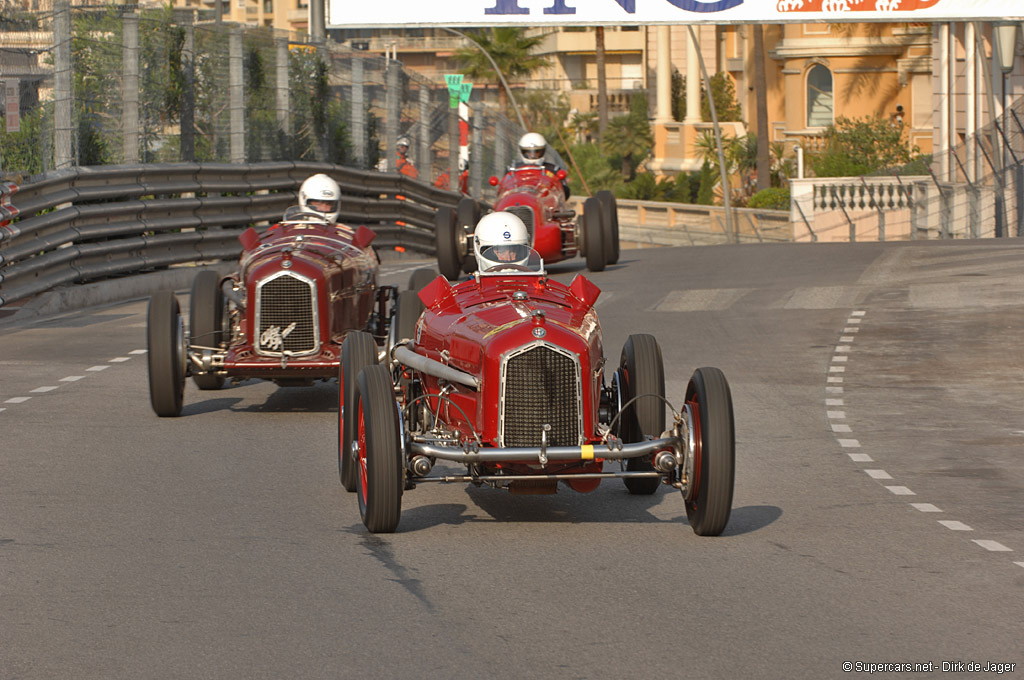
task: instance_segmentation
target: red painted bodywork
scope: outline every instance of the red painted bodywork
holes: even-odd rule
[[[530,165],[514,168],[508,171],[497,185],[498,197],[494,205],[494,211],[504,211],[519,205],[530,207],[534,212],[533,239],[532,246],[546,262],[553,263],[576,255],[575,222],[571,219],[558,220],[553,215],[569,211],[561,182],[556,173],[548,168]]]
[[[416,352],[478,377],[482,382],[479,390],[457,384],[449,395],[462,411],[436,399],[428,399],[432,411],[470,442],[478,432],[484,446],[497,446],[501,365],[504,354],[539,341],[532,335],[535,327],[542,326],[546,332],[543,341],[575,353],[580,358],[584,444],[597,442],[598,409],[602,390],[604,361],[601,328],[593,304],[600,291],[580,274],[569,287],[541,275],[475,276],[453,287],[441,276],[421,291],[420,298],[427,307],[417,325]],[[436,378],[421,374],[425,393],[437,395],[440,387]],[[565,471],[599,471],[601,460],[592,463],[567,465]],[[597,485],[590,480],[578,480],[579,491],[588,491]],[[499,464],[507,473],[526,464]],[[513,300],[513,294],[519,290],[528,294],[525,300]],[[534,314],[539,310],[543,317]]]
[[[294,378],[330,378],[338,375],[342,342],[349,331],[365,329],[374,310],[379,260],[369,244],[373,239],[373,232],[365,227],[350,228],[345,225],[310,224],[277,224],[261,234],[250,228],[240,238],[245,249],[240,259],[239,270],[230,277],[243,291],[248,305],[240,313],[236,332],[232,333],[224,363],[225,374],[230,377]],[[256,301],[257,286],[263,281],[287,271],[315,282],[320,351],[310,355],[289,357],[282,366],[282,357],[261,355],[256,350],[255,314],[248,301]]]

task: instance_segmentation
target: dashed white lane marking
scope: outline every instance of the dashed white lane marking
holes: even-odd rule
[[[843,387],[839,386],[830,386],[832,385],[826,387],[826,393],[831,394],[843,394]]]
[[[973,528],[960,521],[952,520],[939,520],[938,523],[949,529],[956,531],[973,531]]]
[[[29,391],[32,393],[42,393],[49,392],[54,390],[59,389],[60,386],[42,386]]]
[[[846,417],[845,411],[827,411],[828,418],[833,419],[845,419]]]
[[[889,480],[893,479],[891,475],[884,470],[876,469],[867,469],[863,471],[873,479],[884,480]]]
[[[111,363],[121,363],[130,361],[130,356],[116,357],[109,360],[107,365],[96,365],[86,369],[87,372],[99,372],[107,369]],[[61,385],[49,385],[47,386],[41,386],[30,390],[30,393],[46,393],[59,389]],[[25,397],[13,397],[6,400],[2,403],[16,404],[20,404],[28,401],[33,398],[29,396]],[[76,382],[85,378],[85,375],[72,375],[59,379],[59,382],[65,383]],[[136,355],[149,353],[147,349],[137,349],[129,352],[129,355]],[[0,408],[0,412],[7,410],[6,407]]]
[[[830,383],[842,383],[843,381],[843,377],[830,376],[826,379]]]
[[[96,372],[105,370],[110,367],[107,365],[100,365],[96,366],[93,366],[85,370],[92,372]]]
[[[839,398],[828,398],[825,400],[826,406],[844,406],[844,400]]]
[[[848,360],[848,356],[842,355],[835,355],[832,359],[833,363],[840,363],[847,362]]]
[[[1024,562],[1014,562],[1019,566],[1024,567]]]
[[[128,353],[131,355],[137,355],[146,354],[148,350],[144,349],[137,349],[130,352]]]
[[[86,376],[68,376],[59,380],[62,382],[74,382],[82,379]]]
[[[846,368],[845,366],[830,366],[829,368],[829,372],[834,373],[840,373],[845,372]]]
[[[850,426],[846,424],[836,423],[831,423],[831,429],[836,433],[849,433],[852,431]]]
[[[1012,552],[1012,549],[994,540],[978,539],[972,539],[975,543],[989,551],[998,552]]]
[[[845,333],[855,333],[859,332],[860,329],[857,327],[847,327],[842,331]]]
[[[911,503],[910,505],[916,509],[922,512],[933,513],[939,513],[943,512],[942,510],[933,504],[929,503]]]
[[[837,439],[838,443],[845,448],[860,448],[861,445],[858,439]]]
[[[851,343],[856,339],[852,336],[841,336],[840,338],[840,342],[845,343]]]
[[[109,360],[109,363],[118,363],[125,362],[130,360],[130,357],[117,357]]]
[[[5,407],[0,407],[0,412],[7,410]]]
[[[861,310],[859,311],[855,311],[851,312],[851,316],[854,317],[863,317],[866,313],[866,311]]]
[[[870,455],[861,453],[849,453],[848,455],[852,461],[857,462],[874,462]]]
[[[18,404],[23,403],[30,400],[32,397],[13,397],[13,398],[6,399],[4,403]]]
[[[886,486],[885,488],[895,495],[915,495],[917,494],[905,486]]]

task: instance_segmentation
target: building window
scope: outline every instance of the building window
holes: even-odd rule
[[[833,102],[833,82],[832,75],[828,68],[820,64],[814,64],[808,72],[807,77],[807,127],[826,127],[833,124],[834,109]]]
[[[265,14],[273,14],[273,0],[264,0],[263,5],[263,10]]]

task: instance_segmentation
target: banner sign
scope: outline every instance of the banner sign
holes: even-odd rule
[[[415,26],[447,26],[634,25],[708,23],[715,24],[850,22],[881,21],[888,22],[1024,21],[1024,0],[431,0],[376,0],[372,3],[329,0],[331,18],[343,17],[344,23],[331,23],[328,28]]]

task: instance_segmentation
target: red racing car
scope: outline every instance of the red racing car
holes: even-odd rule
[[[395,305],[383,364],[377,361],[373,338],[362,332],[349,333],[341,350],[346,394],[339,421],[339,459],[347,489],[356,491],[362,521],[371,532],[393,532],[399,524],[403,494],[425,483],[463,482],[525,494],[555,493],[560,483],[578,492],[591,492],[606,478],[622,478],[630,494],[653,494],[664,484],[680,490],[691,527],[698,535],[719,535],[730,516],[734,479],[734,424],[730,388],[723,373],[717,368],[698,368],[693,372],[680,409],[671,408],[671,420],[667,423],[662,353],[654,336],[643,334],[630,335],[615,366],[606,365],[601,329],[594,305],[600,290],[580,274],[568,286],[547,278],[539,253],[531,250],[525,263],[497,264],[454,286],[439,276],[419,292],[401,292]],[[460,473],[434,469],[438,463],[465,467]]]

